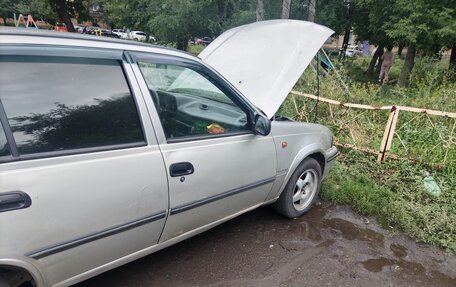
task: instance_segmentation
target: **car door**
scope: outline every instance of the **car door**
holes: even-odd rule
[[[123,51],[90,49],[76,49],[48,46],[44,47],[8,46],[0,49],[0,119],[5,134],[0,155],[0,196],[13,192],[22,192],[31,199],[31,206],[17,204],[17,209],[1,202],[0,224],[1,228],[0,258],[14,258],[29,262],[38,267],[47,279],[46,285],[50,286],[60,282],[65,285],[70,284],[74,279],[102,272],[123,258],[157,243],[164,225],[168,204],[167,177],[163,161],[146,108],[139,91],[135,81],[129,81],[126,76],[132,73],[129,65],[123,59]]]
[[[168,173],[168,178],[170,201],[170,214],[163,233],[160,242],[191,232],[246,211],[263,203],[274,183],[277,166],[276,152],[271,135],[265,136],[254,135],[252,131],[252,110],[242,98],[238,97],[231,88],[208,69],[198,63],[168,56],[155,56],[132,52],[133,66],[137,77],[144,81],[139,83],[148,104],[154,107],[149,111],[153,120]]]

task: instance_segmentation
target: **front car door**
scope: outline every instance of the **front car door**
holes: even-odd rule
[[[236,95],[234,90],[203,65],[192,61],[164,56],[153,56],[137,53],[132,55],[134,71],[139,79],[144,80],[140,85],[150,106],[155,106],[149,110],[153,120],[168,173],[170,200],[170,214],[163,233],[160,242],[203,228],[213,223],[236,215],[262,204],[270,191],[275,180],[277,165],[276,154],[272,136],[264,136],[254,135],[252,131],[252,110],[244,100]]]
[[[131,66],[123,59],[123,51],[51,47],[27,47],[4,46],[0,51],[0,118],[4,132],[0,136],[0,195],[20,191],[26,193],[31,199],[31,207],[0,212],[1,239],[0,244],[0,264],[17,259],[36,265],[48,280],[45,284],[50,286],[59,282],[71,283],[73,279],[86,273],[100,273],[117,260],[157,243],[165,222],[168,199],[166,172],[162,158],[142,96],[136,97],[140,92],[135,81],[129,81],[126,75],[131,74]],[[1,204],[1,208],[9,206]]]

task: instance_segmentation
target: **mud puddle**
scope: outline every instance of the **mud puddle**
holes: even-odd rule
[[[276,214],[273,209],[267,206],[248,213],[193,238],[84,282],[77,286],[326,286],[456,286],[456,256],[446,254],[440,249],[430,246],[416,243],[403,234],[393,236],[373,222],[365,219],[351,211],[347,206],[316,205],[306,216],[292,220],[286,219]]]

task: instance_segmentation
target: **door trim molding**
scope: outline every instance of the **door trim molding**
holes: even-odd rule
[[[258,187],[275,181],[276,177],[272,177],[246,185],[233,189],[227,191],[219,194],[208,197],[195,201],[175,207],[171,208],[170,215],[174,215],[194,208],[216,201],[236,194]]]
[[[50,246],[42,248],[27,253],[24,255],[35,259],[39,259],[64,251],[87,243],[110,236],[147,224],[161,219],[165,218],[166,214],[166,211],[162,211],[124,224],[117,225],[113,227],[84,236],[74,239],[70,240]]]

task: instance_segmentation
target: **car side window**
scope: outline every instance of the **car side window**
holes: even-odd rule
[[[144,62],[138,62],[139,67],[146,82],[158,113],[167,139],[180,139],[245,133],[250,131],[247,113],[243,110],[224,93],[217,86],[207,75],[188,67],[171,64],[163,64]]]
[[[105,147],[109,146],[145,142],[138,113],[120,62],[116,60],[37,56],[0,56],[0,64],[5,68],[0,70],[0,99],[3,105],[20,156],[48,152],[59,152],[78,149]]]

